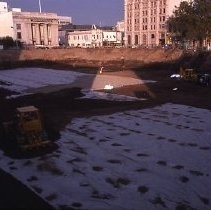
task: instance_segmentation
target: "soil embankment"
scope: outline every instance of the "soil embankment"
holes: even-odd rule
[[[98,48],[92,49],[70,48],[68,49],[48,49],[12,50],[4,50],[0,51],[0,69],[5,69],[21,67],[40,67],[70,69],[84,69],[89,68],[89,73],[91,68],[94,74],[102,65],[104,67],[104,71],[116,71],[128,69],[140,69],[145,68],[159,69],[163,68],[177,71],[181,65],[185,64],[187,66],[191,68],[196,68],[199,70],[210,72],[211,66],[211,52],[187,52],[177,49],[169,49],[155,48],[151,49],[141,48],[136,49],[126,48]]]
[[[143,66],[143,65],[157,63],[168,63],[180,59],[183,54],[182,50],[166,50],[161,48],[151,49],[139,49],[123,48],[119,49],[113,48],[86,49],[77,48],[73,48],[69,49],[49,49],[45,50],[43,49],[21,50],[9,50],[0,52],[0,61],[1,67],[7,68],[15,64],[20,66],[21,64],[25,66],[44,64],[48,65],[53,64],[59,64],[64,66],[81,67],[92,67],[97,68],[102,65],[114,70],[114,68],[127,68]]]

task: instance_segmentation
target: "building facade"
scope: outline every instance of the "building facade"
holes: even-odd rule
[[[173,13],[175,6],[179,6],[182,0],[125,0],[124,3],[125,28],[125,46],[137,46],[152,47],[167,44],[169,41],[166,23],[168,19]]]
[[[68,45],[71,47],[94,48],[97,47],[118,46],[122,46],[122,33],[118,31],[104,28],[103,27],[99,27],[99,28],[94,25],[90,26],[92,27],[87,26],[87,28],[75,29],[70,30],[72,31],[67,32],[68,41]]]
[[[8,12],[8,6],[7,2],[0,2],[0,14],[3,13]]]
[[[73,29],[67,33],[68,43],[69,46],[72,47],[80,47],[84,48],[95,47],[101,47],[103,43],[102,32],[102,30],[97,28],[95,25],[92,25],[90,29],[89,26],[88,26],[83,29]]]
[[[76,31],[68,32],[68,45],[71,47],[78,47],[87,48],[92,47],[92,31],[90,30],[86,31]]]
[[[13,12],[13,20],[15,39],[20,41],[27,45],[34,45],[40,46],[38,45],[47,46],[58,46],[58,19],[57,14],[53,13],[48,13],[28,12]]]
[[[6,2],[0,2],[0,38],[3,37],[4,37],[8,36],[14,38],[13,25],[13,23],[12,12],[9,12],[8,10],[8,6]]]
[[[117,34],[117,39],[119,43],[120,41],[120,46],[124,46],[125,42],[125,22],[123,19],[122,21],[118,21],[115,28],[116,28]]]
[[[38,46],[51,47],[58,46],[59,44],[58,29],[59,23],[64,24],[64,22],[71,21],[71,18],[59,16],[55,13],[35,12],[22,12],[20,8],[13,8],[9,10],[6,2],[0,2],[0,37],[4,37],[8,36],[14,39],[19,41],[25,45],[31,45]]]

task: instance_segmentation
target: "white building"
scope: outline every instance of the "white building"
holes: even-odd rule
[[[87,48],[92,47],[92,31],[90,30],[88,31],[78,31],[68,32],[68,45],[71,47],[82,47]]]
[[[71,47],[82,47],[86,48],[91,47],[101,47],[103,44],[102,30],[97,28],[94,24],[91,28],[92,29],[84,29],[82,30],[76,29],[67,33],[68,41],[68,45]]]
[[[4,37],[9,36],[16,40],[20,41],[26,45],[31,45],[44,46],[49,47],[58,46],[58,22],[59,18],[58,18],[57,14],[53,13],[26,12],[22,12],[20,8],[13,8],[9,12],[8,7],[6,2],[0,2],[0,37]]]
[[[8,6],[6,2],[0,2],[0,37],[4,37],[9,36],[13,38],[14,38],[13,25],[13,21],[12,12],[9,12],[8,10]]]
[[[119,46],[123,46],[125,43],[125,22],[123,19],[122,21],[118,21],[116,25],[117,37],[117,41],[119,44]]]
[[[58,18],[57,14],[53,13],[49,13],[29,12],[13,12],[13,19],[14,27],[15,39],[20,41],[26,44],[49,46],[58,46]]]
[[[0,14],[3,13],[8,12],[8,7],[7,2],[0,2]]]
[[[4,37],[8,36],[13,38],[13,40],[15,36],[13,28],[14,28],[13,25],[13,17],[12,12],[3,12],[5,13],[0,13],[0,38],[3,37]]]
[[[72,23],[72,18],[68,16],[58,16],[58,22],[59,26],[62,26],[67,25]]]
[[[71,47],[81,47],[85,48],[92,47],[114,46],[122,46],[122,32],[110,30],[102,28],[98,28],[94,25],[89,29],[73,29],[67,33],[68,41],[68,45]]]
[[[168,43],[167,31],[166,22],[168,18],[172,15],[175,8],[175,6],[179,6],[182,0],[126,0],[124,1],[125,31],[125,42],[126,46],[155,46],[162,45]]]
[[[103,37],[103,46],[122,46],[122,32],[118,31],[108,31],[104,30],[106,31],[102,31]]]
[[[118,21],[116,25],[116,30],[122,32],[126,31],[125,30],[125,22],[123,19],[122,21]]]

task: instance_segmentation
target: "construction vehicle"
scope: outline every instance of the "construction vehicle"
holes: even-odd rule
[[[211,79],[211,75],[206,73],[199,73],[196,69],[190,68],[180,68],[180,77],[185,80],[190,81],[192,81],[198,83],[202,85],[207,85],[207,87],[210,83]]]
[[[44,130],[43,127],[41,120],[40,114],[38,108],[37,108],[33,106],[27,106],[25,107],[21,107],[16,109],[16,113],[14,118],[13,120],[8,122],[4,122],[2,127],[3,129],[3,139],[7,141],[4,143],[10,145],[14,146],[22,151],[26,150],[30,150],[35,148],[39,148],[47,145],[50,143]]]
[[[185,79],[183,80],[193,81],[197,81],[198,75],[197,71],[195,69],[191,68],[180,68],[180,74],[181,78]]]

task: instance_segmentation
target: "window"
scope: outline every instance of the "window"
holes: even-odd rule
[[[131,37],[132,36],[128,35],[128,45],[131,45]]]
[[[138,45],[139,39],[138,35],[135,35],[135,45]]]
[[[21,30],[21,24],[16,24],[16,28],[17,30]]]
[[[17,39],[22,39],[22,37],[21,32],[17,32]]]

